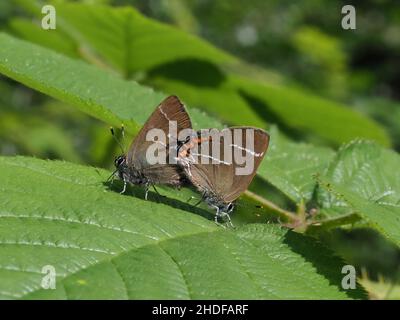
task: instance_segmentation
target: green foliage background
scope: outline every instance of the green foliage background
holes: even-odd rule
[[[171,0],[167,1],[50,1],[57,9],[57,30],[45,30],[40,27],[42,1],[15,0],[1,2],[0,7],[0,174],[0,297],[6,299],[20,298],[97,299],[189,298],[262,299],[336,299],[399,298],[400,218],[399,95],[400,9],[389,1],[365,1],[357,6],[357,30],[347,31],[340,27],[342,1],[249,1],[243,3],[228,1]],[[233,218],[236,230],[225,230],[212,223],[213,212],[204,205],[195,208],[188,199],[199,196],[188,187],[180,191],[162,187],[163,198],[150,193],[150,201],[143,201],[143,189],[131,187],[127,196],[118,195],[120,184],[106,185],[114,157],[121,151],[109,135],[108,126],[126,125],[129,141],[161,100],[168,94],[176,94],[186,103],[196,128],[230,125],[252,125],[267,129],[271,136],[271,145],[254,182],[238,202]],[[359,283],[356,290],[343,290],[341,269],[346,263],[356,266]],[[57,290],[41,289],[42,267],[49,264],[57,269]]]

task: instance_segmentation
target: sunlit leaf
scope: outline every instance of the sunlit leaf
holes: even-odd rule
[[[321,178],[321,186],[325,191],[320,192],[319,199],[323,208],[338,212],[356,213],[369,222],[396,244],[400,245],[400,174],[398,170],[400,163],[400,156],[393,151],[385,149],[373,143],[362,141],[355,141],[342,148],[332,162],[327,171]]]
[[[167,204],[153,202],[108,190],[103,184],[109,173],[103,170],[64,163],[17,157],[2,157],[0,161],[0,179],[2,183],[0,190],[0,297],[5,298],[116,298],[120,299],[151,298],[197,299],[222,298],[228,299],[297,298],[323,298],[341,299],[350,297],[340,287],[341,261],[333,257],[331,253],[313,240],[301,235],[285,231],[274,225],[250,225],[233,230],[227,230],[192,212],[183,210],[187,206],[176,200]],[[47,265],[54,266],[57,275],[56,290],[45,290],[40,287],[43,277],[42,268]]]

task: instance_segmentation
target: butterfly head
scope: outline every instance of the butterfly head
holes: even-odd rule
[[[117,157],[116,157],[114,161],[114,164],[117,169],[121,169],[126,163],[126,157],[125,155],[121,155]]]
[[[230,215],[234,208],[234,204],[231,202],[229,203],[225,203],[218,206],[218,210],[217,210],[215,218],[215,222],[218,224],[218,218],[220,218],[225,222],[227,222],[232,228],[233,226]]]

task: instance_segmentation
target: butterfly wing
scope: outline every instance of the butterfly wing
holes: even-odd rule
[[[166,135],[169,134],[169,121],[176,121],[177,125],[177,131],[178,135],[181,130],[190,128],[192,127],[190,118],[184,106],[177,96],[170,96],[163,100],[146,122],[132,143],[127,154],[127,164],[142,172],[147,178],[154,183],[167,184],[179,184],[181,173],[180,175],[181,170],[177,165],[169,164],[169,160],[167,157],[167,164],[149,164],[146,158],[146,153],[148,149],[155,142],[151,141],[146,141],[146,134],[152,129],[161,129]],[[165,145],[166,153],[169,149],[169,145]]]
[[[196,162],[183,166],[187,178],[201,191],[207,191],[213,194],[224,203],[230,203],[240,196],[247,188],[251,182],[267,150],[269,143],[269,134],[260,129],[248,127],[234,127],[223,130],[229,130],[233,138],[234,135],[233,130],[237,129],[241,130],[241,144],[231,143],[231,162],[227,161],[224,152],[224,139],[221,135],[219,143],[220,151],[220,157],[216,159],[212,157],[216,163],[205,164],[203,160],[208,157],[211,162],[210,154],[212,156],[212,138],[209,142],[208,147],[208,153],[202,153],[203,151],[195,153],[191,152],[191,156],[197,156]],[[246,174],[239,174],[237,169],[244,168],[245,163],[239,164],[235,159],[235,152],[240,152],[244,155],[248,154],[250,157],[250,161],[254,161],[252,170]],[[254,147],[248,147],[249,143],[246,140],[246,129],[252,129],[254,133]]]
[[[235,172],[238,166],[234,165],[231,168],[233,179],[229,191],[224,190],[224,194],[223,196],[224,202],[228,203],[233,201],[241,195],[248,187],[252,181],[257,172],[258,168],[266,153],[269,145],[269,134],[263,130],[256,128],[250,128],[254,130],[254,145],[249,151],[241,150],[241,146],[233,146],[234,149],[239,147],[242,152],[249,154],[254,164],[253,168],[250,174],[239,175]],[[245,141],[245,131],[243,131],[242,141]],[[224,189],[221,185],[220,190]]]

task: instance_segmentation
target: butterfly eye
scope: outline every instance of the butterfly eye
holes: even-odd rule
[[[125,157],[123,156],[119,156],[115,159],[114,163],[116,168],[118,168],[124,163],[125,159]]]
[[[228,212],[231,212],[233,210],[234,206],[232,203],[230,203],[227,208]]]

